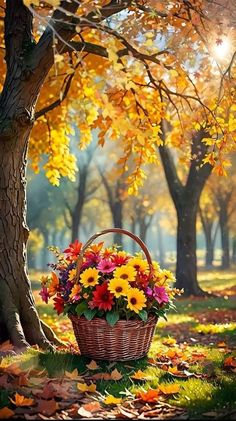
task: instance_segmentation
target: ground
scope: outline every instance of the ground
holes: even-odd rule
[[[177,302],[176,311],[169,314],[168,322],[159,320],[149,356],[136,362],[118,363],[94,362],[79,355],[69,320],[65,316],[56,317],[51,307],[41,303],[39,296],[39,273],[33,273],[33,287],[40,316],[51,325],[60,338],[70,344],[65,348],[58,348],[56,353],[43,353],[37,349],[32,349],[24,354],[3,358],[0,364],[0,418],[17,417],[28,419],[83,419],[87,418],[100,419],[152,419],[236,419],[236,278],[235,271],[229,272],[216,271],[206,272],[201,271],[199,277],[202,288],[214,293],[214,297],[203,299],[181,299]],[[7,342],[2,350],[10,348]]]

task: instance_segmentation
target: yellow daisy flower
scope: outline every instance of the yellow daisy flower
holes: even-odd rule
[[[139,313],[146,305],[146,298],[144,292],[140,290],[137,288],[130,288],[127,293],[128,301],[127,307],[131,310],[135,312],[135,313]]]
[[[128,262],[127,265],[133,267],[136,271],[145,272],[149,270],[149,266],[146,260],[142,259],[138,257],[133,257],[135,258],[131,258]]]
[[[69,273],[68,280],[70,281],[74,281],[75,279],[76,273],[76,269],[71,269]]]
[[[158,275],[158,274],[161,270],[160,265],[155,261],[151,262],[153,263],[154,275],[154,276]]]
[[[175,278],[172,272],[167,270],[160,270],[156,273],[155,274],[155,283],[159,286],[164,286],[169,283],[171,282],[175,282]]]
[[[126,296],[129,288],[129,284],[127,279],[118,278],[115,278],[111,279],[108,286],[108,290],[112,293],[113,293],[116,298],[118,298],[121,296]]]
[[[115,279],[124,279],[130,282],[131,282],[135,281],[136,275],[136,270],[131,266],[126,265],[122,265],[122,266],[116,268],[113,275]]]
[[[80,276],[80,281],[83,285],[85,287],[89,287],[94,286],[99,283],[99,271],[95,268],[89,268],[85,270],[84,271]]]

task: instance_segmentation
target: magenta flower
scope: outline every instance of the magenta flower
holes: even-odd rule
[[[47,303],[48,303],[49,295],[49,293],[47,287],[44,286],[44,288],[43,286],[39,294],[44,302]]]
[[[153,297],[153,290],[149,287],[147,287],[146,290],[146,295],[149,297]]]
[[[104,273],[111,273],[116,267],[115,263],[113,262],[109,259],[102,259],[99,263],[97,267],[98,270]]]
[[[164,287],[162,287],[154,286],[153,295],[153,296],[160,305],[169,302],[169,298]]]

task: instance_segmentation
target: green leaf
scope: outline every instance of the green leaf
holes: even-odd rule
[[[77,305],[75,310],[76,310],[77,315],[80,316],[84,313],[84,311],[88,309],[87,302],[85,301],[80,302],[78,305]]]
[[[83,313],[86,319],[88,320],[92,320],[96,314],[97,313],[97,309],[91,309],[87,308]]]
[[[139,315],[139,316],[144,322],[147,321],[148,317],[148,314],[146,310],[141,310],[138,315]]]
[[[107,321],[109,325],[113,327],[119,319],[119,313],[116,311],[112,311],[111,313],[111,311],[106,313],[106,321]]]
[[[63,313],[63,315],[69,314],[68,313],[70,309],[70,305],[66,304],[68,305],[65,305]]]

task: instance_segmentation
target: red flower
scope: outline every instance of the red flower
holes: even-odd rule
[[[82,247],[82,243],[81,243],[77,240],[75,240],[75,242],[70,244],[69,247],[70,248],[65,249],[64,252],[65,253],[73,257],[77,257],[78,256],[80,252]]]
[[[111,258],[114,263],[116,266],[120,266],[124,265],[128,262],[129,258],[129,256],[122,255],[116,254],[111,257]]]
[[[93,298],[91,302],[89,303],[91,308],[93,308],[98,307],[100,311],[101,310],[110,311],[114,302],[113,300],[114,296],[112,293],[110,293],[107,287],[108,286],[107,282],[106,282],[101,285],[98,285],[93,293]]]
[[[54,308],[57,312],[58,315],[62,313],[63,313],[64,309],[64,301],[61,296],[58,295],[58,296],[53,299],[54,303]]]

